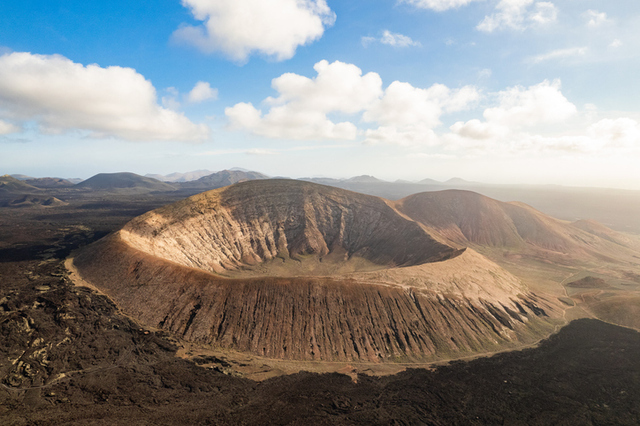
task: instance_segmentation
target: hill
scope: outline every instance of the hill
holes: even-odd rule
[[[301,360],[338,361],[360,360],[370,362],[430,360],[457,357],[530,343],[551,332],[562,320],[559,305],[542,294],[533,294],[519,279],[472,249],[461,249],[448,244],[421,224],[398,212],[388,200],[296,180],[255,180],[203,193],[145,214],[129,222],[121,231],[82,249],[73,262],[83,278],[110,296],[123,310],[146,325],[166,330],[191,342],[243,351],[266,357]]]
[[[41,191],[37,188],[13,177],[9,175],[0,176],[0,191],[7,193],[29,193],[37,192]]]
[[[55,197],[42,197],[36,196],[26,195],[19,198],[8,202],[7,207],[55,207],[68,205],[69,204]]]
[[[238,170],[224,170],[210,174],[193,181],[181,183],[181,187],[187,189],[195,189],[208,190],[215,189],[241,182],[255,180],[268,179],[269,177],[261,173],[257,172]]]
[[[630,256],[627,249],[637,248],[637,243],[626,237],[594,221],[580,221],[573,223],[559,220],[544,214],[523,203],[514,202],[504,203],[470,191],[460,190],[447,190],[415,194],[395,202],[394,206],[408,217],[432,229],[434,233],[447,241],[465,246],[472,246],[480,248],[507,248],[520,253],[527,252],[543,253],[545,258],[553,255],[583,260]]]
[[[193,181],[205,176],[215,173],[213,171],[207,170],[197,170],[195,171],[187,172],[183,173],[177,172],[166,175],[152,174],[148,174],[144,176],[148,177],[153,178],[164,182],[177,183]]]
[[[26,183],[35,187],[40,188],[62,188],[71,187],[75,184],[66,179],[58,178],[46,177],[44,178],[32,178],[25,180]]]
[[[90,178],[75,185],[74,188],[81,189],[88,189],[98,191],[116,191],[120,190],[139,191],[175,191],[175,187],[166,183],[151,178],[145,177],[132,173],[101,173]]]

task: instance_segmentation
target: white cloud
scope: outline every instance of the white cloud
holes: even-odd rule
[[[444,114],[464,110],[479,99],[480,95],[474,87],[468,86],[453,90],[441,84],[436,84],[426,89],[416,88],[409,84],[396,81],[392,83],[383,91],[381,78],[376,72],[362,75],[362,71],[354,65],[336,61],[330,64],[326,61],[320,61],[314,67],[319,75],[312,79],[292,73],[285,74],[273,80],[272,86],[280,95],[276,98],[267,98],[263,103],[271,108],[265,113],[249,103],[239,103],[225,110],[231,128],[250,130],[255,134],[272,138],[301,139],[339,139],[354,140],[358,135],[358,128],[350,121],[335,123],[328,118],[328,114],[361,114],[362,121],[379,126],[365,131],[365,143],[387,143],[403,145],[422,144],[432,144],[436,137],[432,129],[440,124],[440,117]]]
[[[409,37],[398,33],[393,33],[388,30],[385,30],[380,38],[370,37],[371,36],[361,37],[362,46],[367,47],[371,44],[377,42],[387,45],[395,47],[421,46],[420,43],[413,40]]]
[[[187,96],[187,100],[191,103],[197,103],[212,99],[215,100],[218,96],[218,90],[210,87],[210,83],[201,81],[199,81],[189,93]]]
[[[609,47],[616,48],[621,47],[623,45],[622,41],[618,39],[614,39],[610,44]]]
[[[485,140],[497,138],[501,138],[507,135],[509,131],[507,127],[494,123],[482,122],[477,119],[473,119],[466,122],[467,123],[461,121],[456,123],[449,128],[453,133],[466,138],[480,140]]]
[[[380,40],[381,43],[384,44],[396,47],[420,46],[420,43],[413,40],[409,37],[398,33],[393,33],[387,30],[385,30]]]
[[[488,122],[514,128],[561,122],[576,114],[577,110],[574,104],[568,101],[559,89],[561,85],[559,79],[551,83],[545,80],[541,83],[527,88],[517,86],[498,93],[499,106],[485,110],[483,115]]]
[[[371,145],[385,144],[402,146],[406,147],[419,146],[435,146],[440,143],[439,138],[432,129],[425,125],[412,125],[403,127],[391,126],[381,126],[376,129],[370,129],[365,132],[365,137],[364,144]]]
[[[554,4],[550,2],[536,2],[534,6],[534,10],[529,14],[528,18],[531,22],[542,25],[547,24],[556,20],[558,11]]]
[[[486,68],[481,70],[478,73],[478,79],[484,80],[489,79],[492,75],[493,73],[491,69]]]
[[[587,19],[587,26],[591,28],[596,28],[611,22],[607,17],[607,14],[603,12],[599,12],[595,10],[591,10],[586,11],[583,16]]]
[[[604,119],[590,126],[587,130],[587,135],[593,139],[600,141],[606,146],[612,148],[640,148],[640,126],[637,121],[629,118],[618,118],[616,119]]]
[[[0,57],[0,115],[18,122],[34,120],[40,125],[41,131],[57,133],[73,129],[87,130],[94,137],[114,136],[128,140],[173,140],[188,141],[203,140],[209,136],[209,127],[192,123],[183,115],[158,105],[156,91],[152,84],[133,69],[114,66],[105,68],[95,65],[84,66],[59,55],[49,56],[26,53],[11,53]]]
[[[535,133],[535,126],[566,122],[570,118],[576,114],[576,108],[560,93],[560,83],[545,81],[529,88],[515,87],[499,92],[496,97],[498,105],[484,111],[485,122],[476,119],[456,123],[450,127],[451,133],[442,136],[441,139],[447,148],[493,152],[507,152],[511,155],[520,155],[530,153],[551,153],[555,152],[609,155],[640,150],[640,125],[637,120],[629,118],[603,119],[581,129],[573,129],[558,135],[549,136]],[[598,109],[593,105],[588,103],[585,107],[587,120],[592,120],[597,116],[593,113]]]
[[[299,139],[355,139],[357,132],[356,126],[350,122],[334,123],[326,117],[328,113],[354,114],[368,108],[382,93],[382,81],[377,73],[368,73],[363,76],[361,70],[354,65],[337,61],[330,64],[323,60],[314,65],[317,75],[314,79],[291,73],[284,74],[272,81],[272,86],[280,95],[276,98],[266,98],[265,103],[271,107],[265,115],[251,104],[240,103],[225,110],[232,128],[246,128],[259,135],[274,138]]]
[[[13,124],[6,121],[0,119],[0,135],[5,135],[19,132],[21,129]]]
[[[532,141],[535,135],[522,132],[523,129],[545,124],[549,124],[563,122],[577,113],[576,107],[565,98],[560,91],[560,81],[551,82],[545,81],[539,84],[526,88],[517,86],[497,93],[495,97],[498,102],[497,106],[485,109],[483,115],[486,120],[472,119],[466,122],[457,122],[450,127],[451,133],[442,138],[451,145],[471,149],[481,149],[498,144],[511,144],[517,141],[517,149],[527,150],[527,144],[540,147],[545,138],[541,136],[537,139],[537,145]]]
[[[427,89],[416,88],[408,83],[394,81],[385,91],[383,97],[375,102],[363,115],[363,119],[368,122],[376,122],[384,126],[405,126],[422,124],[432,128],[439,125],[441,115],[445,112],[454,112],[464,110],[472,103],[479,99],[479,94],[475,88],[468,86],[453,91],[443,84],[436,84]]]
[[[588,52],[588,47],[576,47],[574,48],[558,49],[550,52],[532,57],[527,60],[530,62],[535,63],[539,63],[544,62],[549,60],[566,58],[570,57],[583,56]]]
[[[195,46],[206,53],[221,52],[236,61],[244,61],[253,53],[260,53],[282,61],[293,57],[297,48],[319,39],[327,26],[331,26],[335,20],[335,15],[324,0],[182,0],[183,6],[189,8],[196,19],[205,22],[198,26],[183,26],[174,32],[174,38]]]
[[[500,0],[496,7],[496,13],[486,16],[482,22],[476,26],[477,29],[484,32],[491,32],[502,29],[523,30],[533,25],[544,25],[553,22],[557,19],[557,8],[552,2],[534,2],[534,0]]]
[[[425,9],[429,9],[437,11],[444,11],[449,9],[461,7],[466,5],[474,1],[481,1],[479,0],[399,0],[399,2],[409,4],[419,8]]]

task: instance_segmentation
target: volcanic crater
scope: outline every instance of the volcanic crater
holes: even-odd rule
[[[261,356],[298,360],[347,361],[423,361],[455,357],[513,347],[532,342],[550,333],[560,321],[560,308],[542,295],[533,294],[520,280],[470,248],[453,243],[395,208],[394,203],[380,198],[306,182],[287,180],[263,180],[242,183],[203,193],[136,217],[118,232],[81,250],[73,261],[81,277],[108,295],[126,312],[147,326],[161,328],[191,342],[253,353]]]

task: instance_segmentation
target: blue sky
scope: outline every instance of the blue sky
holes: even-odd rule
[[[378,0],[370,1],[294,0],[18,1],[6,0],[0,3],[0,172],[41,176],[88,177],[99,172],[167,173],[200,169],[218,170],[238,166],[274,175],[347,177],[366,173],[385,179],[461,178],[498,183],[548,183],[640,189],[640,8],[634,0],[608,2],[585,0]]]

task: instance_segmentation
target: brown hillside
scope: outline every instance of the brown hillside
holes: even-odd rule
[[[310,183],[287,180],[249,181],[201,194],[148,213],[131,221],[118,233],[83,249],[74,261],[82,277],[106,293],[127,312],[147,325],[164,329],[193,342],[236,349],[270,357],[309,360],[355,360],[368,361],[442,359],[529,343],[550,332],[558,321],[559,309],[542,297],[532,294],[518,279],[471,249],[458,250],[434,240],[423,226],[401,215],[382,199]]]
[[[594,221],[580,221],[573,224],[550,217],[523,203],[514,202],[504,203],[470,191],[454,190],[446,190],[437,192],[426,192],[412,195],[394,203],[395,207],[405,215],[429,228],[433,235],[438,235],[447,241],[461,245],[470,245],[481,248],[494,247],[501,247],[523,252],[527,250],[544,251],[563,254],[573,259],[585,259],[614,261],[614,259],[628,258],[633,255],[628,249],[636,249],[638,244]]]

